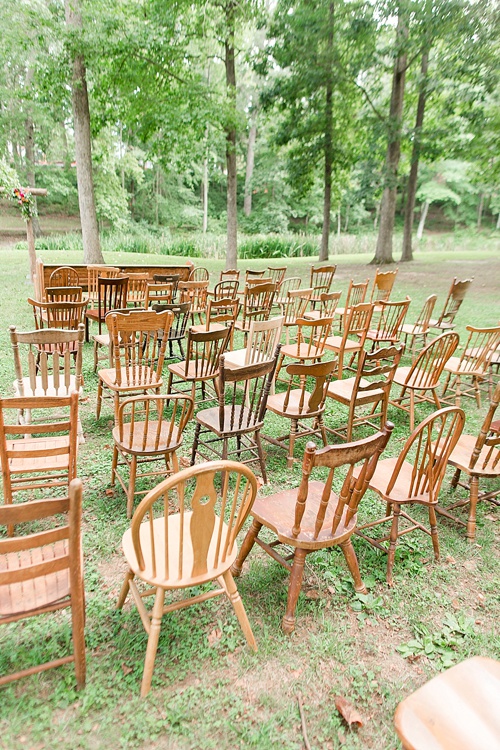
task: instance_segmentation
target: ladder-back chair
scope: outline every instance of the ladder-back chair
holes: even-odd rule
[[[435,412],[426,418],[410,435],[398,457],[392,457],[380,461],[368,485],[370,489],[377,493],[385,504],[385,513],[383,518],[358,526],[356,533],[378,549],[388,554],[386,575],[387,583],[393,586],[393,571],[396,547],[398,538],[414,530],[419,530],[431,536],[435,559],[439,561],[439,546],[436,513],[440,489],[445,474],[448,459],[462,432],[464,421],[464,412],[456,407],[446,407]],[[428,508],[430,529],[412,518],[404,508],[412,504],[418,504]],[[376,539],[363,532],[386,522],[391,524],[389,535]],[[399,522],[402,518],[409,523],[409,527],[400,528]],[[382,543],[389,541],[388,548]]]
[[[313,305],[320,302],[320,295],[323,293],[328,293],[330,292],[337,266],[335,265],[323,265],[316,267],[312,266],[310,272],[310,282],[309,286],[313,288],[313,294],[311,299],[313,303]]]
[[[407,295],[405,300],[393,302],[389,301],[381,301],[374,305],[374,313],[372,318],[371,325],[366,334],[366,341],[372,342],[372,350],[378,345],[384,343],[398,343],[401,337],[401,331],[411,300]]]
[[[256,478],[248,467],[232,461],[215,461],[186,469],[163,481],[143,499],[133,515],[130,529],[123,535],[122,546],[128,568],[117,605],[120,610],[131,591],[148,639],[140,696],[145,697],[150,690],[163,614],[222,595],[227,596],[234,610],[249,646],[256,651],[257,647],[243,604],[230,571],[230,567],[238,552],[236,539],[247,517],[257,492]],[[199,586],[216,580],[220,586],[165,605],[165,593]],[[144,603],[146,597],[155,595],[152,611],[148,612]],[[170,497],[175,493],[179,512],[171,513]],[[145,592],[138,588],[136,578],[149,587]]]
[[[398,267],[393,271],[386,271],[384,272],[377,268],[371,293],[370,301],[377,304],[382,301],[387,302],[390,298],[392,291],[398,272]]]
[[[168,393],[177,392],[184,393],[186,388],[195,403],[199,404],[206,400],[212,400],[218,397],[217,382],[219,371],[220,357],[227,349],[231,335],[230,327],[214,331],[188,331],[187,348],[187,355],[185,361],[174,363],[168,365],[169,377],[167,389]],[[216,392],[213,396],[207,397],[206,386],[211,384]],[[201,399],[196,397],[196,389],[199,385],[201,392]]]
[[[460,357],[451,357],[445,365],[446,379],[443,389],[441,400],[449,403],[453,397],[444,398],[449,388],[455,391],[454,399],[455,405],[460,406],[462,396],[475,397],[477,406],[481,408],[481,396],[479,384],[488,377],[488,372],[491,360],[500,342],[500,326],[485,328],[479,328],[472,326],[467,326],[468,338]],[[464,381],[470,378],[470,383]]]
[[[251,512],[254,521],[242,544],[240,552],[231,569],[234,576],[239,576],[244,562],[255,542],[290,573],[286,611],[282,623],[284,633],[291,634],[295,628],[295,611],[301,587],[306,556],[313,551],[340,545],[354,582],[355,591],[364,594],[366,590],[360,575],[358,564],[351,538],[356,528],[358,507],[376,467],[380,455],[388,442],[393,426],[389,422],[382,431],[373,436],[352,444],[329,446],[319,450],[313,442],[307,443],[302,466],[302,479],[299,487],[256,499]],[[347,472],[339,494],[332,490],[335,470],[347,466]],[[326,483],[311,479],[315,467],[328,468],[329,473]],[[276,534],[276,540],[270,543],[258,537],[263,526]],[[293,555],[285,557],[276,550],[281,545],[293,548]],[[354,467],[360,466],[358,476],[354,479]]]
[[[80,284],[79,276],[77,272],[74,268],[67,266],[63,266],[54,270],[49,277],[49,287],[78,287]]]
[[[252,286],[246,286],[243,295],[243,300],[242,319],[236,322],[235,329],[247,334],[250,328],[251,321],[263,321],[269,318],[277,288],[276,284],[272,283],[265,283]]]
[[[278,288],[284,280],[287,269],[287,266],[281,267],[275,267],[267,266],[267,276],[270,277],[272,282],[277,284]]]
[[[357,354],[362,351],[364,346],[366,335],[370,325],[374,309],[374,305],[370,303],[360,303],[349,308],[347,313],[342,335],[329,336],[326,340],[325,345],[325,349],[333,352],[338,355],[338,364],[337,379],[342,379],[344,364],[344,360],[347,355],[351,355],[351,364],[353,355]]]
[[[455,317],[463,302],[469,287],[475,278],[473,278],[460,281],[455,277],[452,282],[451,286],[442,311],[438,319],[430,319],[430,327],[439,331],[443,331],[452,330],[455,326]]]
[[[411,338],[411,349],[413,360],[417,355],[417,338],[421,339],[422,344],[425,348],[432,313],[437,299],[437,295],[430,295],[426,300],[420,313],[415,323],[413,324],[404,323],[401,327],[400,334],[404,334],[405,338],[405,347],[408,343],[408,338]]]

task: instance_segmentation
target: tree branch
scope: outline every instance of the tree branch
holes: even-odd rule
[[[360,84],[355,81],[354,82],[357,88],[361,90],[371,108],[381,122],[386,123],[386,119],[379,111],[374,104],[365,88]]]

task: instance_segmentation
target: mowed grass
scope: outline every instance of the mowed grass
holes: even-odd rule
[[[362,575],[370,591],[368,598],[356,596],[341,553],[336,549],[309,556],[297,612],[296,634],[287,639],[279,629],[286,601],[287,573],[256,548],[251,553],[238,584],[258,643],[257,655],[248,650],[229,603],[217,599],[164,617],[152,689],[146,701],[138,698],[147,638],[135,608],[128,605],[118,614],[115,605],[125,567],[120,547],[121,537],[128,525],[123,492],[109,493],[112,412],[106,402],[100,421],[95,419],[96,376],[92,372],[91,345],[85,345],[85,396],[81,411],[86,440],[79,453],[79,474],[84,482],[84,543],[87,616],[87,688],[77,694],[71,665],[14,683],[1,691],[0,738],[1,748],[146,748],[262,748],[303,748],[296,696],[302,695],[312,748],[368,748],[392,750],[398,746],[391,719],[398,701],[446,665],[479,653],[500,658],[498,570],[500,510],[494,505],[479,506],[477,542],[469,545],[462,528],[439,519],[441,563],[434,563],[430,538],[415,534],[405,536],[398,545],[393,590],[385,585],[385,556],[359,539],[354,540]],[[408,321],[415,319],[427,295],[437,292],[440,309],[453,276],[476,278],[458,316],[457,329],[463,340],[466,324],[494,325],[500,317],[499,295],[500,261],[490,250],[427,253],[412,264],[401,266],[392,298],[412,297]],[[69,613],[62,612],[0,629],[0,674],[68,653],[70,640]],[[14,372],[8,333],[10,323],[28,331],[32,326],[31,311],[25,300],[33,291],[26,280],[27,262],[25,252],[2,250],[0,312],[0,393],[11,395]],[[262,490],[266,495],[285,487],[297,487],[300,480],[300,462],[287,471],[284,453],[266,443],[269,485]],[[375,268],[366,264],[369,256],[339,256],[335,288],[345,292],[349,278],[373,278]],[[342,695],[353,702],[366,720],[359,732],[348,730],[334,708],[334,695]],[[397,455],[409,433],[407,415],[390,407],[389,418],[397,425],[386,455]],[[481,409],[466,401],[467,432],[477,433],[487,408],[485,399]],[[369,491],[361,504],[361,519],[384,512],[381,502]],[[155,263],[156,256],[109,254],[109,263]],[[288,275],[300,275],[307,284],[311,259],[290,262]],[[282,435],[288,426],[269,413],[263,431]],[[80,262],[76,254],[46,253],[45,262]],[[326,421],[339,425],[346,412],[329,403]],[[181,455],[188,457],[194,428],[188,426]],[[208,261],[213,286],[223,263]],[[268,261],[245,261],[240,268],[268,266]],[[443,495],[449,496],[450,471],[443,486]],[[419,407],[418,418],[430,413],[430,407]],[[306,441],[298,441],[296,456],[303,450]],[[406,659],[397,649],[406,644]]]

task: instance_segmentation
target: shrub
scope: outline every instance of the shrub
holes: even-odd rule
[[[286,239],[276,236],[269,236],[248,240],[242,243],[239,248],[239,257],[246,259],[273,258],[287,258],[306,257],[313,256],[318,254],[318,247],[315,242],[307,240],[301,241],[298,239]]]

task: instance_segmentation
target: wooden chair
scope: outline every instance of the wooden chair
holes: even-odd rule
[[[335,312],[340,318],[339,329],[342,330],[345,315],[349,313],[352,307],[365,302],[369,284],[369,279],[363,282],[356,283],[351,279],[348,287],[345,307],[337,307]]]
[[[267,276],[266,270],[255,270],[247,269],[245,272],[245,285],[250,280],[261,278],[265,276]]]
[[[84,628],[85,612],[81,523],[82,507],[82,481],[74,478],[69,487],[69,497],[61,497],[32,501],[19,504],[0,506],[0,526],[11,528],[26,525],[26,533],[0,539],[0,624],[6,624],[71,606],[73,654],[68,655],[0,677],[0,687],[20,678],[74,662],[77,690],[85,687],[86,671]],[[66,514],[63,521],[60,514]]]
[[[177,294],[178,286],[180,279],[180,274],[153,274],[153,280],[155,284],[172,284],[173,289],[172,292],[172,302],[174,301]]]
[[[252,288],[261,285],[274,283],[271,276],[264,277],[258,277],[254,278],[250,277],[246,282],[246,288]],[[277,289],[279,285],[276,285]]]
[[[456,407],[446,407],[435,412],[426,418],[410,435],[398,457],[393,457],[380,461],[368,485],[370,489],[377,493],[386,505],[386,512],[383,518],[358,526],[356,533],[378,549],[388,554],[386,578],[388,585],[393,586],[393,571],[396,547],[398,538],[414,530],[419,530],[431,536],[435,559],[439,561],[439,547],[436,512],[441,485],[446,471],[447,461],[462,432],[465,417],[463,411]],[[411,517],[403,508],[411,504],[421,505],[428,508],[430,529]],[[389,522],[391,526],[389,534],[378,539],[368,536],[364,531]],[[408,528],[400,528],[399,524],[400,518],[410,523]],[[382,543],[389,541],[388,548]]]
[[[113,430],[114,449],[111,473],[111,486],[117,479],[127,496],[127,518],[131,517],[135,496],[147,494],[148,490],[135,489],[139,480],[152,477],[165,477],[165,474],[179,472],[177,452],[181,445],[183,432],[193,413],[194,403],[191,397],[177,394],[137,396],[125,400],[119,407],[117,423]],[[139,466],[157,463],[160,459],[165,464],[159,469],[138,473]],[[128,482],[121,475],[118,469],[122,466],[127,466]],[[174,406],[170,411],[168,407],[171,402]]]
[[[456,277],[453,280],[442,311],[439,318],[429,320],[430,328],[436,329],[441,332],[451,330],[455,327],[454,319],[460,308],[468,289],[474,278],[459,281]]]
[[[500,714],[497,709],[500,702],[500,662],[476,655],[439,674],[418,689],[398,705],[394,718],[394,724],[404,750],[473,750],[500,750]]]
[[[239,282],[240,271],[236,269],[227,269],[221,271],[220,274],[219,281],[222,282],[226,280],[235,280]]]
[[[371,293],[370,301],[378,305],[380,301],[388,302],[396,279],[398,268],[393,271],[387,271],[383,272],[378,268],[377,268]]]
[[[212,294],[215,301],[222,299],[228,299],[226,298],[236,299],[238,294],[239,283],[236,278],[232,278],[218,282],[215,286]]]
[[[153,305],[153,309],[157,312],[171,311],[173,315],[173,319],[168,335],[169,355],[169,359],[185,360],[185,356],[183,344],[190,315],[190,303],[162,303]],[[175,355],[173,350],[174,344],[177,344],[180,355]]]
[[[180,303],[190,302],[190,315],[193,326],[195,322],[195,315],[197,315],[200,323],[203,322],[202,317],[206,314],[208,287],[208,281],[186,281],[188,282],[179,281],[178,288],[180,295]]]
[[[12,504],[14,492],[39,490],[48,488],[67,487],[76,476],[78,433],[78,393],[73,392],[65,396],[31,396],[0,399],[0,453],[2,469],[4,504]],[[22,419],[19,424],[19,414],[31,414],[36,411],[37,423],[33,424],[31,419]]]
[[[76,330],[83,322],[87,309],[87,301],[75,302],[40,302],[28,298],[28,302],[32,307],[34,316],[35,326],[37,330],[53,329]]]
[[[158,394],[163,383],[162,373],[166,344],[173,317],[172,311],[158,312],[134,310],[129,313],[111,312],[106,318],[113,354],[114,368],[103,369],[98,372],[99,379],[97,397],[96,416],[99,420],[104,393],[109,391],[114,401],[115,424],[117,423],[120,397],[153,391]]]
[[[267,269],[268,273],[266,275],[271,278],[272,283],[277,284],[278,288],[284,280],[287,269],[287,266],[281,267],[273,267],[269,266]]]
[[[246,348],[234,350],[225,353],[225,365],[226,369],[235,369],[249,365],[272,360],[276,349],[280,341],[284,318],[281,316],[262,321],[251,321],[247,341]]]
[[[199,411],[196,416],[196,425],[190,464],[194,464],[198,453],[204,460],[209,460],[203,451],[208,451],[224,460],[233,454],[237,454],[237,460],[243,463],[259,460],[263,481],[267,484],[267,476],[260,434],[263,425],[267,400],[274,375],[279,349],[279,345],[272,360],[249,365],[236,369],[225,368],[225,356],[220,358],[219,406]],[[236,449],[229,452],[229,442],[232,438],[236,440]],[[242,462],[242,452],[249,452],[251,457]],[[220,454],[213,446],[218,443],[222,443]],[[243,395],[239,398],[238,384],[243,386]]]
[[[42,301],[46,301],[45,284],[44,270],[44,266],[43,262],[41,258],[37,257],[35,263],[35,272],[34,283],[35,299]]]
[[[83,293],[82,287],[78,286],[60,287],[46,287],[46,300],[49,302],[82,302]]]
[[[479,383],[488,377],[489,366],[493,355],[500,342],[500,326],[488,328],[479,328],[467,325],[466,329],[469,333],[467,341],[460,357],[451,357],[446,364],[444,369],[447,374],[442,394],[441,401],[450,402],[450,398],[444,398],[448,388],[455,391],[454,401],[456,405],[460,406],[462,396],[475,397],[477,406],[481,408],[481,396]],[[472,379],[470,384],[463,382],[467,378]]]
[[[127,293],[127,305],[130,306],[144,308],[148,308],[147,299],[148,285],[150,281],[150,277],[148,273],[127,273],[128,282]]]
[[[238,299],[230,298],[222,298],[217,300],[209,299],[208,302],[206,316],[206,322],[203,324],[192,326],[193,331],[206,331],[221,330],[222,328],[231,327],[231,332],[233,333],[234,326],[240,310],[241,304]],[[230,345],[232,346],[232,335]]]
[[[144,306],[147,309],[152,308],[156,304],[172,304],[174,296],[174,285],[171,283],[154,284],[148,283],[146,289],[145,303]]]
[[[439,504],[436,508],[437,512],[451,519],[467,528],[467,538],[474,541],[476,530],[476,510],[478,501],[489,500],[495,502],[494,498],[500,495],[500,489],[479,492],[479,481],[498,479],[500,475],[500,423],[493,424],[492,420],[500,402],[500,383],[496,388],[487,413],[478,436],[462,434],[449,457],[447,462],[456,469],[451,484],[452,488],[459,486],[468,490],[469,497],[458,501],[445,507]],[[469,515],[466,523],[451,512],[455,509],[469,505]],[[461,471],[469,477],[469,483],[460,482]]]
[[[330,317],[334,318],[339,300],[341,296],[342,292],[332,292],[330,293],[321,293],[320,295],[319,309],[307,310],[304,313],[303,317],[308,320],[317,320],[321,318]]]
[[[328,427],[329,431],[345,439],[349,442],[352,438],[353,427],[361,424],[369,425],[377,429],[371,420],[379,418],[381,427],[386,421],[390,391],[395,373],[402,355],[403,347],[390,346],[370,352],[360,351],[357,371],[354,377],[331,382],[327,390],[327,396],[348,407],[348,423],[335,429]],[[357,416],[357,408],[371,405],[371,412],[367,415]]]
[[[79,278],[77,271],[73,268],[69,266],[63,266],[54,270],[49,277],[49,287],[77,287],[81,284]]]
[[[310,435],[321,435],[325,447],[328,443],[327,435],[323,421],[328,386],[336,367],[336,360],[315,364],[291,364],[287,366],[286,371],[289,376],[286,392],[270,395],[267,402],[267,410],[291,421],[290,432],[283,436],[275,438],[263,433],[262,437],[273,444],[287,451],[287,467],[292,468],[294,461],[294,446],[297,439]],[[305,425],[304,420],[314,420],[312,426]],[[307,389],[308,384],[312,390]]]
[[[421,338],[423,347],[425,347],[432,313],[437,299],[437,295],[430,295],[426,300],[418,317],[414,324],[403,324],[400,330],[400,334],[404,334],[405,338],[405,346],[407,346],[408,338],[411,338],[411,350],[413,359],[415,359],[417,352],[416,346],[417,338]]]
[[[433,402],[438,410],[442,407],[436,392],[439,385],[439,381],[445,366],[459,344],[459,335],[452,332],[441,334],[424,348],[410,367],[398,367],[394,376],[393,383],[401,387],[400,395],[396,399],[390,400],[390,404],[409,413],[410,417],[410,431],[414,430],[414,423],[415,405],[422,402]],[[429,391],[432,398],[428,396]]]
[[[133,515],[130,529],[124,533],[122,545],[128,568],[117,605],[121,609],[130,591],[139,611],[148,639],[140,696],[145,697],[150,691],[163,614],[225,594],[233,607],[248,644],[254,650],[258,649],[241,599],[229,569],[237,555],[236,539],[247,517],[257,492],[256,478],[249,468],[232,461],[216,461],[188,468],[163,481],[143,499]],[[165,605],[165,593],[200,586],[217,579],[219,587]],[[179,510],[175,514],[170,511],[169,498],[174,490],[177,494]],[[148,612],[144,603],[145,597],[155,595],[152,611]],[[136,578],[148,587],[145,591],[137,587]]]
[[[243,296],[242,320],[236,322],[235,329],[242,331],[245,335],[249,333],[251,321],[263,321],[268,320],[270,314],[277,288],[276,284],[272,283],[265,283],[250,287],[246,285]]]
[[[360,593],[367,593],[360,575],[358,564],[351,537],[356,527],[358,507],[393,428],[393,424],[386,424],[382,431],[371,437],[355,443],[339,446],[328,446],[318,451],[313,441],[307,444],[302,465],[302,480],[298,489],[285,490],[272,495],[256,499],[252,509],[253,523],[244,540],[239,554],[231,569],[234,576],[239,576],[244,562],[255,542],[290,573],[286,612],[282,621],[282,629],[289,635],[295,630],[295,611],[301,587],[306,555],[317,550],[340,545],[354,582],[354,589]],[[345,466],[349,468],[338,496],[332,489],[335,469]],[[311,479],[314,467],[326,467],[330,470],[326,483]],[[263,526],[273,532],[277,538],[271,544],[258,537]],[[275,549],[280,545],[293,548],[293,555],[284,557]],[[357,479],[352,478],[355,464],[362,464]]]
[[[305,317],[306,310],[312,297],[313,288],[307,289],[300,289],[289,291],[285,302],[280,306],[282,314],[284,318],[283,324],[286,334],[286,344],[290,344],[290,329],[297,327],[297,320],[310,319]]]
[[[116,278],[121,274],[120,269],[116,267],[100,264],[91,264],[87,266],[87,298],[91,309],[98,301],[98,278]]]
[[[199,282],[209,281],[209,272],[206,268],[202,267],[193,267],[190,272],[189,276],[188,281]]]
[[[326,318],[313,321],[300,318],[296,320],[297,330],[297,335],[296,342],[282,347],[276,373],[277,380],[285,357],[289,357],[301,363],[312,362],[319,362],[325,352],[325,345],[330,333],[331,327],[333,322],[333,318]]]
[[[180,392],[185,392],[180,385],[185,384],[194,402],[198,404],[206,400],[212,400],[217,397],[217,379],[219,375],[220,356],[226,351],[231,335],[231,328],[224,328],[217,331],[205,331],[197,332],[190,329],[188,333],[187,348],[187,355],[185,361],[174,363],[168,365],[169,377],[167,389],[167,393]],[[206,384],[212,384],[215,391],[214,397],[206,397]],[[196,398],[196,389],[199,385],[202,399]]]
[[[316,267],[312,266],[310,272],[310,282],[309,286],[314,289],[311,299],[313,305],[320,302],[320,295],[323,293],[328,293],[330,292],[337,266],[335,265],[323,265]]]
[[[349,308],[347,313],[342,335],[329,336],[326,340],[325,345],[325,349],[333,352],[338,355],[338,364],[337,379],[342,379],[344,364],[344,359],[347,355],[351,355],[351,364],[353,355],[362,351],[364,346],[366,335],[370,325],[374,309],[374,305],[370,303],[360,303]]]
[[[286,277],[281,283],[278,289],[277,289],[274,301],[274,304],[280,306],[286,303],[288,296],[288,292],[301,288],[301,283],[302,281],[300,277]]]
[[[393,302],[387,301],[381,301],[374,305],[374,317],[372,317],[371,325],[367,332],[365,341],[372,342],[372,350],[376,346],[382,343],[390,343],[395,344],[399,342],[401,337],[401,331],[411,300],[408,296],[405,300]]]
[[[108,358],[111,363],[112,357],[111,343],[109,333],[103,331],[103,323],[105,323],[106,317],[111,311],[118,310],[123,310],[127,308],[128,294],[128,277],[118,277],[116,278],[98,277],[98,302],[97,307],[88,310],[86,316],[86,339],[89,340],[89,322],[92,321],[96,322],[98,326],[98,333],[92,336],[93,343],[94,363],[94,372],[96,372],[100,361]],[[107,356],[99,357],[99,351],[102,347],[107,350]]]

